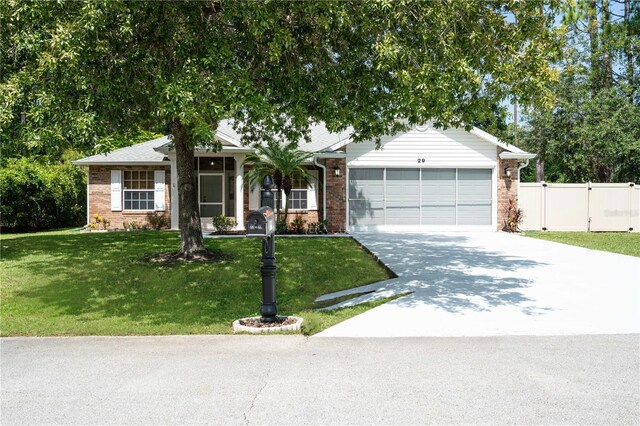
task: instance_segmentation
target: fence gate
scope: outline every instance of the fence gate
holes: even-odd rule
[[[640,188],[633,183],[573,184],[555,184],[541,182],[537,183],[521,183],[519,191],[519,205],[525,214],[521,229],[526,230],[575,231],[640,231]]]

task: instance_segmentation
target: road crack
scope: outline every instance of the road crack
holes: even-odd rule
[[[255,403],[257,399],[266,387],[268,383],[268,379],[271,372],[271,368],[269,367],[264,377],[262,386],[260,388],[255,394],[252,399],[251,403],[248,409],[243,414],[244,421],[247,426],[249,425],[249,421],[248,416],[254,407]]]

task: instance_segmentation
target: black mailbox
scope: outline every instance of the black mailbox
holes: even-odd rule
[[[246,227],[246,237],[267,237],[273,235],[275,232],[275,215],[273,210],[269,207],[266,206],[252,212],[247,216]]]

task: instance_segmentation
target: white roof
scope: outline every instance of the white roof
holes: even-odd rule
[[[75,161],[75,165],[110,164],[158,164],[169,161],[167,155],[171,148],[171,142],[168,136],[159,138],[120,149],[104,154],[98,154]],[[334,151],[350,143],[351,128],[338,133],[331,133],[323,123],[318,123],[310,127],[310,142],[301,142],[299,146],[303,151],[318,153],[325,153]],[[243,146],[240,135],[233,128],[231,120],[223,120],[219,124],[215,137],[223,143],[222,152],[250,152],[251,148]],[[502,148],[509,152],[508,158],[532,158],[536,155],[527,153],[513,145],[506,144],[491,134],[474,127],[471,133],[486,141]],[[196,150],[205,151],[205,147]]]

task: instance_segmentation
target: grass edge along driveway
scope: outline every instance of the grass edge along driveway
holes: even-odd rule
[[[72,231],[57,231],[27,234],[0,235],[1,248],[0,265],[1,300],[0,307],[0,336],[139,335],[184,334],[226,334],[232,332],[231,323],[235,319],[259,314],[261,298],[260,257],[260,238],[206,239],[207,248],[222,252],[226,259],[214,264],[184,263],[162,265],[146,262],[143,255],[177,250],[179,246],[179,233],[170,231],[150,231],[91,233]],[[278,309],[280,315],[298,315],[304,317],[303,334],[313,334],[383,303],[382,301],[331,312],[317,312],[313,300],[320,295],[387,279],[388,275],[382,267],[350,238],[281,238],[276,240]]]
[[[552,231],[542,232],[525,231],[525,236],[560,243],[583,247],[595,250],[605,251],[632,256],[640,257],[640,233],[622,232],[556,232]]]

